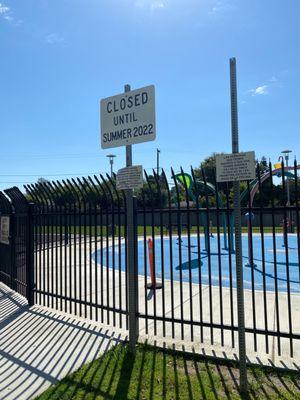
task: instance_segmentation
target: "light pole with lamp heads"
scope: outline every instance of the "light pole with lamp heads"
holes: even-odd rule
[[[113,154],[108,154],[107,157],[109,158],[110,168],[110,174],[112,178],[113,175],[113,170],[114,158],[117,156]]]

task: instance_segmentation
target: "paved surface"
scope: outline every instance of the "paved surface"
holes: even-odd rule
[[[69,373],[77,369],[84,364],[98,357],[113,345],[125,338],[126,334],[121,332],[117,332],[111,328],[105,328],[99,324],[90,322],[86,320],[36,306],[29,308],[24,298],[13,292],[0,282],[0,400],[25,400],[33,398],[47,388]]]
[[[126,338],[126,331],[116,330],[110,327],[81,318],[55,311],[45,307],[35,306],[29,308],[24,298],[0,283],[0,400],[23,400],[32,399],[40,393],[69,373],[76,370],[84,364],[98,357],[113,345]],[[190,341],[190,328],[185,326],[185,340],[180,340],[181,326],[175,324],[175,340],[171,336],[171,324],[165,324],[166,335],[163,339],[163,324],[157,320],[157,332],[154,336],[154,320],[148,320],[148,335],[145,330],[145,322],[140,320],[140,341],[147,341],[162,347],[170,347],[203,355],[231,359],[238,359],[238,353],[237,348],[231,348],[231,333],[225,333],[225,341],[224,346],[220,346],[220,332],[213,331],[214,345],[210,341],[210,328],[204,328],[203,335],[203,344],[200,340],[200,329],[194,328],[194,342]],[[295,358],[289,357],[289,341],[282,341],[283,355],[279,357],[276,350],[276,339],[269,337],[270,354],[265,354],[265,337],[258,337],[258,352],[253,352],[253,335],[248,335],[247,350],[248,360],[253,363],[275,365],[282,368],[300,369],[299,356],[299,345],[294,341]],[[189,307],[188,286],[182,289],[186,299],[183,310],[187,319]],[[143,282],[140,278],[140,307],[143,308],[144,299]],[[161,316],[161,294],[157,294],[157,314]],[[274,319],[274,310],[271,297],[269,301],[270,311],[270,324]],[[177,295],[173,314],[177,315],[180,311],[180,304]],[[154,296],[148,291],[149,312],[151,310]],[[251,325],[251,315],[246,313],[246,322]],[[246,304],[250,303],[251,297],[245,293]],[[224,302],[228,305],[228,293],[224,293]],[[208,311],[205,306],[204,321],[208,316]],[[167,306],[166,315],[170,315],[171,311]],[[217,309],[215,309],[215,320],[218,320]],[[234,337],[237,346],[237,332]],[[204,288],[204,298],[208,289]],[[213,293],[213,297],[217,297],[217,293]],[[282,315],[282,323],[286,316]],[[112,314],[109,321],[113,322]],[[226,311],[223,316],[228,317]]]

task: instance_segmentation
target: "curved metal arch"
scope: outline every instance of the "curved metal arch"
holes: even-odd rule
[[[92,176],[88,176],[88,179],[93,188],[98,196],[99,196],[98,199],[99,204],[102,205],[100,204],[101,198],[101,193],[98,187],[95,183],[91,177]]]
[[[0,191],[0,212],[3,213],[11,213],[12,211],[12,206],[10,202],[3,192]]]
[[[77,177],[77,182],[81,195],[82,193],[82,198],[84,201],[84,206],[85,208],[87,203],[88,203],[90,207],[91,202],[89,198],[89,192],[87,191],[85,186],[79,177]]]
[[[102,178],[103,183],[107,190],[109,194],[109,196],[111,200],[111,207],[113,211],[114,209],[114,201],[112,192],[109,186],[104,178],[102,174],[100,174],[101,180]]]
[[[27,194],[31,196],[33,203],[34,201],[35,206],[39,206],[39,201],[35,195],[33,190],[31,189],[30,184],[28,184],[23,185],[23,186]]]
[[[13,207],[16,211],[27,211],[29,204],[29,203],[24,195],[20,190],[20,189],[15,186],[14,187],[4,190],[4,191],[10,199],[12,203]]]
[[[28,184],[26,187],[26,188],[31,195],[35,200],[37,205],[41,208],[42,207],[44,207],[44,202],[42,197],[40,197],[40,194],[39,194],[35,184]]]
[[[50,197],[47,189],[44,185],[44,183],[37,183],[36,185],[39,190],[40,190],[41,196],[43,196],[45,200],[46,205],[49,209],[49,202],[51,209],[53,206],[53,201],[50,194]]]
[[[74,187],[73,183],[69,180],[71,179],[66,179],[66,182],[65,180],[61,181],[64,183],[65,187],[69,189],[71,193],[74,198],[74,207],[76,207],[76,199],[79,207],[81,207],[81,201],[80,197],[78,193]]]
[[[172,204],[171,199],[171,194],[169,185],[164,169],[162,169],[162,171],[161,175],[163,178],[165,182],[167,192],[168,200],[168,204],[170,208]]]
[[[117,198],[117,205],[118,209],[120,209],[121,205],[119,193],[116,187],[115,179],[114,181],[107,173],[106,176],[112,187]]]
[[[60,207],[64,206],[61,201],[61,204],[58,204],[59,202],[62,198],[63,191],[61,189],[61,185],[59,181],[53,181],[51,182],[51,186],[52,190],[56,193],[56,202],[59,207]]]
[[[155,171],[156,170],[152,169],[154,179],[157,187],[157,191],[159,196],[160,202],[161,205],[162,203],[162,193],[160,184],[159,180],[158,175]]]
[[[190,206],[189,203],[189,192],[186,181],[184,178],[184,184],[185,194],[186,206],[189,211]],[[182,167],[180,167],[181,175],[184,176],[185,174]]]
[[[286,177],[294,178],[295,175],[296,174],[288,171],[295,171],[295,166],[290,166],[292,167],[282,167],[272,170],[272,176],[278,176],[278,175],[282,176],[282,171]],[[258,179],[257,177],[256,179],[251,182],[254,182],[250,190],[250,203],[252,207],[254,199],[254,198],[259,188],[259,184]],[[270,171],[267,171],[267,172],[260,176],[260,182],[261,186],[269,177],[270,179]],[[241,199],[245,196],[244,193],[249,189],[247,189],[241,194]],[[300,165],[297,165],[297,166],[296,170],[300,169]]]
[[[82,204],[85,211],[86,209],[86,204],[84,200],[85,200],[84,197],[84,192],[83,194],[82,190],[74,178],[71,178],[72,182],[73,186],[74,184],[74,189],[76,188],[79,193],[79,194],[77,192],[79,201],[79,207],[81,208]],[[79,195],[80,194],[80,197]]]
[[[177,207],[179,211],[181,209],[180,204],[180,200],[178,184],[177,182],[176,175],[174,172],[173,168],[171,168],[171,178],[173,179],[176,193],[177,199],[176,198],[175,203],[177,203]]]
[[[93,188],[87,178],[83,177],[82,178],[82,179],[85,184],[89,189],[90,193],[96,194],[95,193],[95,191],[94,193]]]
[[[117,188],[115,189],[118,193],[119,191],[122,195],[123,203],[125,207],[126,205],[126,195],[124,190],[118,190]],[[117,174],[113,173],[114,178],[114,182],[116,182],[116,175]]]
[[[57,199],[59,198],[56,191],[54,186],[52,182],[45,182],[44,184],[46,187],[47,192],[53,203],[53,207],[57,207]]]
[[[149,182],[149,177],[146,171],[144,171],[145,176],[146,180],[149,190],[151,202],[151,208],[153,211],[154,207],[154,196],[153,191],[151,187],[150,180]]]
[[[95,179],[99,187],[100,187],[104,197],[105,197],[106,203],[106,211],[108,208],[108,203],[109,205],[108,198],[106,192],[102,186],[101,182],[100,181],[96,175],[94,175],[94,179]],[[103,207],[102,204],[101,206]]]

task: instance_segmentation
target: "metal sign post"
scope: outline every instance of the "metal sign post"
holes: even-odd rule
[[[125,85],[123,93],[110,97],[101,100],[100,104],[101,132],[101,147],[104,149],[121,146],[126,146],[126,167],[118,172],[117,179],[117,187],[122,190],[125,190],[127,210],[127,283],[129,326],[129,338],[130,350],[134,352],[138,337],[139,326],[138,325],[138,290],[137,267],[137,245],[135,227],[135,208],[136,200],[133,195],[133,189],[142,187],[143,183],[141,166],[132,166],[132,144],[136,144],[156,140],[155,95],[155,89],[154,85],[148,86],[131,91],[130,85]]]
[[[240,195],[240,183],[238,180],[233,182],[234,198],[234,215],[235,235],[236,257],[236,268],[237,290],[237,302],[238,324],[239,356],[240,380],[240,392],[244,399],[247,395],[247,381],[246,358],[245,326],[244,307],[243,271],[242,256],[241,212]],[[236,58],[230,58],[230,80],[231,102],[231,115],[232,137],[232,153],[239,153],[238,121],[237,102],[236,64]]]
[[[138,337],[138,329],[137,306],[136,280],[137,278],[135,275],[135,246],[134,223],[134,210],[133,189],[128,189],[124,192],[126,193],[127,213],[127,275],[128,291],[129,325],[129,346],[132,353],[133,351],[134,353]],[[126,167],[132,167],[132,145],[126,145]],[[126,94],[131,90],[130,85],[125,85],[124,89]]]

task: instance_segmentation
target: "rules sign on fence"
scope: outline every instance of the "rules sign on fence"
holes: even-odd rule
[[[118,190],[138,189],[143,187],[143,170],[141,165],[136,166],[125,167],[125,168],[119,170],[117,174],[116,185]]]
[[[10,227],[10,217],[8,216],[1,216],[0,223],[0,243],[9,245]]]
[[[249,152],[243,152],[231,154],[216,154],[216,168],[217,182],[223,182],[238,181],[251,180],[255,179],[255,154],[253,150]]]
[[[152,85],[143,88],[127,92],[122,94],[107,98],[101,100],[101,146],[103,149],[116,147],[135,144],[154,140],[156,136],[155,105],[155,87]]]

